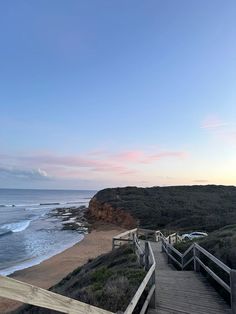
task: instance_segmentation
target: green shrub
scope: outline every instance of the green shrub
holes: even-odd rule
[[[75,270],[56,285],[51,288],[50,290],[95,306],[114,312],[125,310],[143,279],[146,273],[139,265],[136,257],[131,246],[125,245],[120,248],[113,251],[107,254],[102,255],[94,259],[83,266]],[[48,314],[57,313],[57,312],[32,306],[25,306],[15,312],[18,314]]]

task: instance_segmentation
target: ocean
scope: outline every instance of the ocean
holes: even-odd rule
[[[23,269],[38,264],[44,260],[72,246],[83,239],[84,234],[77,231],[67,230],[62,230],[62,218],[50,215],[51,211],[56,208],[87,206],[90,200],[97,191],[79,190],[42,190],[0,189],[0,275],[8,275],[18,270]]]

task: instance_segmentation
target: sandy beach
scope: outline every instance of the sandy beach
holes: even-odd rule
[[[91,232],[79,243],[61,253],[54,256],[38,265],[22,270],[16,272],[9,277],[47,289],[55,284],[76,268],[86,263],[88,259],[96,257],[111,250],[112,244],[112,237],[125,230],[115,225],[99,223],[95,223]],[[7,313],[21,305],[19,302],[9,300],[0,298],[0,313],[3,314]]]

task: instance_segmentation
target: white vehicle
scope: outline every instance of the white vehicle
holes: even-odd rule
[[[209,235],[208,234],[204,232],[190,232],[192,233],[187,233],[182,235],[181,238],[182,236],[182,240],[192,240],[205,237]]]

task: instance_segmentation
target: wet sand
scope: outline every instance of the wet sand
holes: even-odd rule
[[[55,284],[76,268],[86,263],[90,258],[94,258],[102,254],[110,251],[112,247],[112,237],[125,230],[115,225],[99,223],[95,223],[92,230],[82,241],[70,248],[46,260],[39,264],[26,269],[15,272],[9,277],[47,289]],[[21,305],[19,302],[9,300],[0,298],[0,313],[5,314]]]

